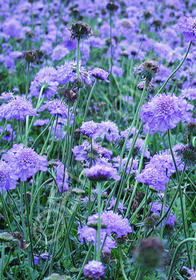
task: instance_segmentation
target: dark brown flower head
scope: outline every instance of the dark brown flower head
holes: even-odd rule
[[[34,61],[38,58],[37,57],[36,51],[32,51],[34,50],[30,51],[26,51],[24,52],[24,56],[25,60],[29,63],[36,62]]]
[[[25,242],[20,232],[12,232],[14,233],[10,233],[13,237],[19,241],[19,247],[24,250],[25,249],[26,249],[28,245],[26,244],[25,243]]]
[[[71,33],[71,39],[75,39],[75,38],[79,39],[83,39],[87,38],[92,35],[92,30],[90,26],[88,24],[81,21],[79,21],[77,22],[72,24],[70,29]]]
[[[76,101],[78,97],[78,93],[76,89],[72,88],[73,89],[69,89],[64,86],[62,88],[61,86],[58,90],[58,92],[60,96],[65,98],[68,103],[72,104]]]
[[[26,35],[27,38],[31,38],[35,36],[35,33],[32,31],[26,31],[25,35]]]
[[[192,146],[188,145],[183,147],[182,148],[177,150],[178,157],[179,156],[180,156],[182,161],[183,161],[186,166],[193,166],[193,168],[196,164],[196,148]]]
[[[196,135],[196,123],[192,122],[191,122],[187,124],[186,127],[186,131],[187,143],[190,144],[192,137],[195,137]]]
[[[156,63],[156,61],[151,60],[143,62],[136,70],[136,73],[140,74],[142,78],[143,78],[150,82],[152,78],[153,77],[155,76],[158,71],[159,73],[159,67]]]
[[[154,228],[156,225],[159,219],[159,215],[155,213],[154,213],[148,217],[147,216],[144,220],[144,225],[146,229]]]
[[[141,265],[147,268],[153,268],[157,267],[160,263],[163,256],[164,250],[163,244],[162,243],[158,238],[154,237],[155,238],[145,239],[141,240],[140,244],[139,244],[134,253],[135,257],[135,258],[138,262]]]
[[[109,12],[114,12],[119,8],[118,5],[117,5],[112,1],[110,2],[106,5],[107,10],[111,11]]]

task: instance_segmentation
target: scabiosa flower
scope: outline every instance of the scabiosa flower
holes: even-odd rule
[[[99,124],[94,122],[95,121],[86,121],[88,122],[83,122],[80,128],[80,132],[83,134],[87,136],[92,137],[94,136],[98,128]]]
[[[0,128],[0,134],[3,133],[2,141],[3,140],[7,141],[9,142],[10,140],[15,138],[16,136],[16,135],[12,128],[10,124],[7,124],[5,128],[1,127]]]
[[[83,269],[83,274],[87,277],[93,279],[91,278],[96,279],[100,279],[103,275],[104,277],[104,267],[102,263],[102,262],[95,260],[91,260],[93,261],[89,261],[88,264],[85,265]]]
[[[153,202],[151,205],[151,211],[154,213],[158,214],[160,217],[160,214],[163,210],[163,205],[161,203],[157,202]],[[175,225],[175,221],[177,220],[173,213],[171,211],[166,219],[163,220],[166,220],[166,224],[169,225],[173,226]],[[166,205],[164,209],[164,214],[168,211],[168,207]]]
[[[89,71],[89,74],[96,78],[96,79],[103,80],[107,83],[111,83],[110,82],[108,79],[109,73],[103,69],[99,68],[95,67],[97,68],[92,69],[94,70]]]
[[[38,256],[34,254],[34,264],[37,265],[39,261],[39,259],[45,259],[43,260],[52,259],[52,255],[49,255],[47,251],[46,253],[39,254],[41,255],[39,256]]]
[[[96,233],[96,229],[93,227],[92,227],[85,225],[82,228],[79,224],[78,228],[79,242],[80,240],[81,244],[84,244],[84,239],[89,245],[89,242],[93,242],[93,245],[97,247]],[[101,228],[100,235],[100,246],[102,247],[102,251],[106,254],[110,254],[112,248],[115,249],[116,247],[115,243],[116,243],[110,236],[106,235],[106,233],[103,228]]]
[[[17,179],[18,179],[16,175],[14,175],[14,173],[11,167],[11,165],[3,161],[0,161],[0,193],[2,193],[7,190],[14,189],[16,188]]]
[[[182,16],[179,20],[176,26],[176,30],[181,33],[182,33],[183,37],[186,42],[190,42],[191,41],[196,42],[196,18],[191,17],[189,18]]]
[[[0,113],[1,119],[6,118],[4,119],[9,120],[12,118],[17,119],[22,121],[25,120],[26,116],[38,116],[38,115],[33,107],[31,102],[20,96],[15,96],[9,100],[8,103],[3,103],[0,107]]]
[[[45,155],[41,156],[35,152],[35,151],[30,148],[26,148],[22,143],[19,144],[14,144],[12,148],[2,155],[2,159],[6,161],[10,166],[12,166],[14,176],[15,175],[19,177],[21,181],[27,181],[27,179],[31,177],[35,174],[40,170],[45,172],[47,169],[48,162]]]
[[[84,171],[85,174],[90,180],[95,181],[106,181],[112,178],[113,179],[116,181],[119,181],[121,177],[120,176],[115,168],[108,164],[101,162],[100,163],[96,163],[96,164],[89,168],[85,168]]]
[[[53,100],[44,102],[46,103],[42,105],[41,106],[38,110],[40,112],[41,112],[47,109],[50,113],[52,115],[57,115],[62,117],[63,118],[67,118],[68,114],[68,107],[61,101],[57,99],[55,99]],[[70,114],[71,116],[71,111]],[[72,116],[73,118],[73,113]]]
[[[119,131],[117,126],[114,122],[110,121],[102,121],[99,125],[97,130],[94,136],[95,139],[100,137],[101,139],[105,139],[109,141],[110,142],[114,142],[114,143],[118,140],[120,136],[119,135]]]
[[[193,109],[193,105],[187,103],[187,101],[182,98],[178,97],[174,95],[159,94],[151,99],[148,103],[144,104],[141,108],[140,119],[141,117],[142,122],[146,123],[151,130],[149,134],[153,134],[157,132],[164,132],[168,130],[168,129],[172,129],[176,127],[176,126],[180,121],[184,122],[188,122],[191,118],[191,114],[189,110]]]
[[[58,82],[61,84],[67,84],[68,82],[75,83],[77,80],[77,71],[76,62],[70,61],[65,61],[64,65],[58,66],[57,67],[57,72]],[[89,74],[85,69],[85,68],[81,66],[81,62],[79,65],[80,78],[84,83],[89,85],[93,83],[92,82]]]
[[[92,161],[92,163],[110,160],[113,153],[113,152],[104,147],[103,147],[99,144],[93,141],[92,144],[92,148],[91,145],[87,140],[85,140],[82,145],[76,146],[72,149],[73,155],[74,153],[75,159],[76,161],[80,161],[84,162],[88,167],[90,165],[90,161]]]
[[[136,174],[138,169],[138,165],[139,163],[137,159],[130,158],[126,169],[126,172],[131,175],[132,174]],[[120,156],[116,156],[118,157],[115,157],[111,160],[114,162],[114,166],[118,168],[120,167]],[[121,162],[121,170],[124,170],[126,166],[128,158],[123,158]]]
[[[39,98],[40,91],[43,86],[43,90],[42,97],[44,97],[50,99],[54,96],[57,91],[58,84],[57,79],[57,70],[52,67],[44,67],[37,73],[34,79],[35,80],[31,82],[30,86],[30,90],[29,94],[30,96],[34,96],[37,98]]]
[[[144,149],[143,146],[144,148],[144,140],[140,138],[137,138],[136,143],[135,141],[133,152],[133,156],[135,156],[139,154],[142,154]],[[144,152],[144,157],[148,158],[148,160],[151,156],[150,157],[150,153],[149,151],[147,146]],[[126,144],[126,149],[128,149],[128,151],[131,147],[133,139],[129,139]]]
[[[57,45],[53,50],[52,57],[51,56],[53,62],[54,61],[58,61],[65,57],[68,53],[69,55],[69,50],[65,47],[61,45]]]
[[[196,280],[196,271],[193,270],[195,269],[189,269],[188,267],[184,266],[183,265],[183,269],[185,269],[190,276],[191,277],[187,279],[190,280]]]
[[[69,176],[67,170],[62,162],[58,161],[56,164],[58,165],[53,167],[56,169],[56,177],[55,179],[58,186],[60,192],[66,192],[64,191],[68,190],[69,186],[68,182]]]
[[[196,89],[194,88],[186,88],[188,89],[184,89],[181,94],[181,95],[179,96],[184,97],[190,100],[196,100]]]

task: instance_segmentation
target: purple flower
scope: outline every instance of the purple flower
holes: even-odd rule
[[[133,156],[135,155],[142,154],[144,149],[143,146],[144,148],[144,140],[140,138],[137,138],[136,143],[135,141],[133,152]],[[151,158],[150,153],[147,147],[146,146],[144,153],[144,157],[148,158],[149,160],[150,156]],[[128,151],[131,147],[133,139],[129,139],[126,144],[126,149],[128,149]]]
[[[26,116],[38,116],[38,115],[33,107],[31,102],[27,100],[20,96],[14,96],[14,98],[9,100],[9,102],[7,103],[3,103],[0,107],[0,113],[1,119],[6,118],[4,119],[9,120],[12,118],[17,119],[22,121],[25,120]]]
[[[40,112],[45,110],[48,109],[48,111],[49,111],[51,115],[56,115],[60,116],[64,118],[67,118],[68,114],[68,109],[66,105],[64,103],[57,99],[55,99],[51,101],[46,101],[45,104],[41,105],[41,107],[37,110]]]
[[[10,124],[7,124],[5,128],[1,127],[0,128],[0,134],[3,133],[2,141],[3,140],[7,141],[9,142],[10,140],[15,138],[16,136],[16,135],[12,128]]]
[[[91,260],[93,261],[89,261],[88,264],[85,265],[83,269],[83,273],[86,277],[96,279],[100,279],[100,277],[104,276],[104,267],[102,263],[102,262],[95,260]]]
[[[138,164],[139,164],[137,159],[130,158],[127,166],[126,171],[129,174],[136,174],[138,169]],[[112,159],[114,163],[114,166],[118,168],[120,167],[120,156],[117,156]],[[127,157],[121,160],[121,170],[124,170],[126,166],[127,162],[128,157],[127,159]]]
[[[69,55],[69,50],[65,47],[61,45],[57,45],[53,50],[52,57],[52,61],[56,61],[54,60],[58,61],[65,57],[68,53]]]
[[[37,265],[39,261],[40,258],[45,260],[48,259],[52,259],[52,255],[50,255],[46,252],[47,253],[43,253],[39,256],[38,256],[34,254],[34,264]]]
[[[192,18],[192,17],[189,18],[182,16],[179,20],[176,26],[176,30],[181,33],[182,33],[183,37],[186,42],[190,42],[191,41],[196,42],[196,18]]]
[[[57,91],[58,84],[57,79],[57,70],[52,67],[44,67],[37,73],[34,79],[35,80],[31,82],[29,95],[32,96],[36,96],[34,97],[39,98],[41,88],[43,87],[43,91],[42,96],[43,97],[50,99],[54,96]]]
[[[80,240],[81,244],[84,244],[84,239],[89,245],[89,242],[93,242],[93,245],[97,247],[96,233],[96,229],[92,227],[85,225],[82,228],[79,224],[78,228],[79,242]],[[105,230],[101,228],[100,235],[100,246],[102,247],[102,251],[107,254],[110,254],[112,248],[115,249],[116,247],[115,243],[117,243],[109,236],[107,236]]]
[[[66,84],[69,82],[73,83],[77,81],[77,73],[76,62],[70,61],[65,61],[64,65],[58,66],[57,67],[57,75],[59,83]],[[89,85],[92,83],[88,72],[80,65],[79,68],[80,75],[80,79],[85,83]]]
[[[189,89],[184,89],[181,94],[180,96],[184,98],[184,97],[190,100],[196,100],[196,89],[194,88],[187,88]]]
[[[56,169],[56,177],[55,179],[58,186],[60,192],[65,192],[69,187],[68,182],[69,176],[67,170],[62,162],[58,161],[56,164],[58,165],[53,167]]]
[[[124,218],[120,215],[111,211],[106,211],[101,214],[101,224],[103,228],[104,231],[109,235],[113,233],[115,233],[117,238],[127,235],[127,234],[132,232],[132,229],[127,218]],[[98,222],[98,214],[91,215],[93,216],[88,217],[88,224]]]
[[[27,181],[27,179],[31,177],[40,170],[43,171],[47,171],[47,166],[48,162],[45,155],[41,156],[36,153],[35,151],[30,148],[26,148],[21,142],[20,144],[14,144],[12,148],[2,155],[2,159],[6,161],[11,167],[12,165],[13,174],[17,176],[22,181]]]
[[[163,205],[161,203],[157,202],[153,202],[151,206],[151,211],[154,213],[158,214],[160,217],[160,214],[163,210]],[[173,226],[175,225],[176,217],[172,214],[174,213],[169,212],[171,213],[169,215],[167,219],[166,217],[166,223],[167,225],[171,225]],[[165,214],[168,210],[168,207],[166,206],[165,205],[164,212]]]
[[[107,83],[111,83],[110,82],[108,79],[109,73],[103,69],[99,68],[95,67],[97,68],[92,69],[94,70],[89,71],[89,74],[96,78],[97,79],[103,80]]]
[[[104,139],[104,138],[110,142],[114,142],[114,143],[120,138],[119,133],[117,125],[111,121],[102,121],[99,125],[97,131],[96,129],[96,133],[94,135],[94,139],[99,138]]]
[[[92,137],[94,136],[96,131],[97,131],[98,127],[99,124],[94,122],[95,121],[86,121],[88,122],[83,122],[80,128],[81,133],[87,136]]]
[[[3,25],[3,30],[5,34],[10,36],[14,38],[23,38],[24,36],[23,32],[23,28],[20,22],[20,21],[17,20],[13,18],[9,18],[11,19],[6,19],[6,20]]]
[[[17,178],[18,180],[17,176],[15,176],[10,164],[7,163],[3,161],[0,161],[0,193],[2,193],[7,190],[14,189],[16,188]]]
[[[95,181],[106,181],[112,178],[113,179],[116,181],[119,181],[121,177],[118,175],[118,171],[113,167],[111,165],[100,162],[101,163],[96,163],[96,164],[89,168],[85,168],[84,171],[85,174],[90,180]]]
[[[183,270],[184,268],[191,277],[191,278],[188,279],[190,280],[196,280],[196,271],[193,270],[195,269],[189,269],[188,267],[184,266],[183,265]]]
[[[176,126],[180,121],[185,122],[190,120],[191,118],[191,114],[189,110],[193,109],[193,105],[188,104],[187,101],[182,98],[178,97],[174,95],[159,94],[153,98],[147,103],[142,106],[141,111],[140,117],[142,121],[142,122],[146,123],[149,127],[151,129],[150,134],[153,134],[157,132],[164,132],[168,130],[168,129],[172,129],[176,127]]]
[[[73,153],[76,161],[84,161],[84,162],[88,167],[90,164],[91,159],[93,163],[98,162],[110,160],[113,153],[113,152],[104,147],[103,147],[99,144],[93,141],[92,144],[92,148],[91,145],[86,139],[81,146],[75,146],[72,150]]]
[[[48,119],[37,119],[33,124],[33,126],[40,126],[47,125],[48,124],[50,120]]]

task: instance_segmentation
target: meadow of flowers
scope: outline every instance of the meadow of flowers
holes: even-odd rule
[[[50,0],[31,1],[21,0],[0,0],[0,141],[1,149],[0,174],[0,280],[55,280],[103,279],[116,280],[196,279],[196,109],[196,4],[194,0],[145,0],[141,1],[131,0]]]

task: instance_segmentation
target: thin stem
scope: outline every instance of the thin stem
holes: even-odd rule
[[[78,81],[80,78],[80,71],[79,66],[80,52],[80,38],[78,38],[77,45],[77,77]]]
[[[156,95],[157,95],[162,92],[162,91],[165,87],[168,82],[175,74],[182,65],[186,59],[188,55],[192,42],[190,41],[189,45],[184,57],[180,63],[173,72],[172,72],[164,83],[158,91]]]
[[[84,117],[83,121],[85,121],[87,114],[89,106],[90,101],[92,97],[93,92],[97,82],[97,79],[95,79],[95,81],[91,89],[87,102],[85,110]]]

